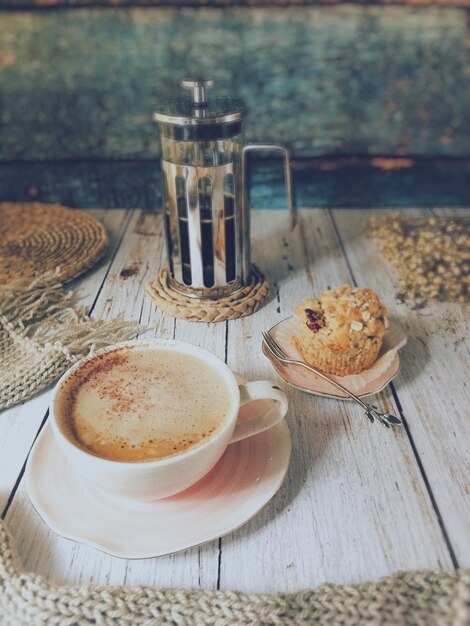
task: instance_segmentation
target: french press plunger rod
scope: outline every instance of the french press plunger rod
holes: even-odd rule
[[[250,215],[246,179],[246,154],[255,151],[278,151],[284,155],[286,184],[291,227],[295,227],[296,215],[293,198],[289,151],[282,146],[267,144],[243,145],[243,123],[247,113],[246,105],[239,98],[225,96],[207,97],[206,90],[214,84],[210,79],[189,79],[181,81],[181,86],[191,91],[191,96],[174,98],[162,103],[153,116],[159,125],[161,138],[161,158],[165,233],[171,286],[175,290],[192,297],[216,298],[235,293],[249,283],[251,270],[250,245]]]

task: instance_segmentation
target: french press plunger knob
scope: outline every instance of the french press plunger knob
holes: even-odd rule
[[[206,93],[206,87],[212,87],[215,82],[211,79],[203,79],[184,79],[180,82],[182,87],[188,90],[192,90],[192,95],[194,105],[207,106]]]

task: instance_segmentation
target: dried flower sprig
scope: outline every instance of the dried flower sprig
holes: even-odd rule
[[[470,221],[464,219],[431,217],[417,220],[394,211],[381,218],[373,217],[369,220],[368,230],[377,241],[382,254],[393,265],[397,279],[397,296],[404,300],[411,301],[417,306],[424,306],[427,300],[434,299],[443,301],[466,302],[470,301]]]

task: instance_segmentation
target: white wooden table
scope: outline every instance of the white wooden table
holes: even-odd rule
[[[239,530],[203,546],[157,559],[125,561],[60,537],[48,529],[31,506],[23,482],[24,463],[34,440],[47,418],[48,392],[0,414],[0,508],[13,534],[24,567],[46,576],[52,582],[185,586],[263,592],[295,590],[325,582],[350,583],[385,575],[398,569],[470,567],[470,445],[468,308],[454,304],[436,304],[415,312],[395,299],[390,265],[380,260],[374,243],[363,235],[363,224],[370,210],[302,210],[297,230],[289,234],[285,211],[254,211],[253,216],[253,257],[270,275],[273,298],[254,316],[235,321],[210,325],[177,321],[157,311],[145,294],[145,286],[164,261],[160,216],[135,210],[92,211],[108,227],[112,243],[106,261],[76,284],[78,291],[94,317],[122,316],[152,326],[144,336],[174,337],[202,345],[226,360],[231,368],[249,378],[278,378],[260,350],[260,332],[291,314],[295,305],[305,297],[348,281],[376,289],[408,336],[408,344],[401,352],[401,374],[378,396],[382,406],[403,417],[405,427],[391,431],[366,421],[360,408],[353,403],[309,396],[288,387],[290,409],[287,418],[293,441],[293,454],[286,483],[260,513]],[[421,215],[430,213],[419,209],[410,213]]]

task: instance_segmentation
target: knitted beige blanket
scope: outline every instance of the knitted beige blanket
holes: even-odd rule
[[[208,590],[174,589],[158,589],[147,587],[52,586],[40,576],[21,572],[11,538],[4,523],[0,521],[0,625],[5,626],[158,626],[162,625],[183,626],[229,626],[284,626],[320,624],[326,626],[468,626],[470,622],[470,572],[419,571],[397,573],[376,581],[350,586],[336,586],[327,584],[295,593],[267,595]]]
[[[25,400],[45,389],[75,362],[95,349],[135,336],[140,328],[138,324],[125,322],[120,319],[106,321],[89,318],[85,307],[72,306],[73,294],[70,290],[66,292],[52,275],[27,282],[19,280],[0,285],[0,410]]]

